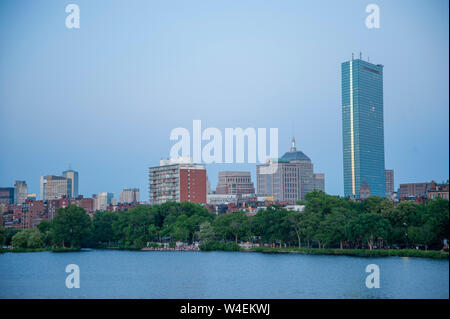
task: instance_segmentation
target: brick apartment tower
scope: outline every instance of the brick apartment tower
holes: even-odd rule
[[[153,205],[168,202],[185,202],[206,203],[207,183],[207,176],[205,167],[203,165],[193,164],[189,162],[181,163],[175,163],[169,160],[162,160],[159,166],[149,168],[149,202]]]

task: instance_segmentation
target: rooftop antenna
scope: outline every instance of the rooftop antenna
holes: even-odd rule
[[[354,59],[354,53],[352,53],[352,62]]]
[[[360,60],[362,60],[362,52],[360,50]]]
[[[370,57],[368,55],[368,62],[370,62]]]
[[[294,120],[292,120],[292,136],[296,135],[295,134],[294,124]]]

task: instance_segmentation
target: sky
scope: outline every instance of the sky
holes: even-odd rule
[[[341,114],[341,63],[362,52],[362,59],[384,66],[385,168],[394,169],[395,188],[401,183],[448,180],[449,173],[449,1],[374,0],[264,1],[257,0],[179,1],[138,1],[90,0],[52,1],[0,0],[0,187],[12,187],[15,180],[26,180],[30,193],[39,193],[40,175],[58,175],[70,166],[79,172],[79,193],[88,196],[100,192],[113,192],[117,198],[122,188],[140,187],[142,200],[148,200],[148,167],[159,165],[160,159],[167,158],[174,142],[169,139],[171,130],[182,126],[192,132],[193,120],[201,120],[202,128],[215,127],[224,132],[225,128],[278,128],[280,156],[289,150],[291,138],[295,136],[298,148],[311,158],[316,172],[325,173],[325,187],[328,194],[343,195],[342,123]],[[219,170],[235,170],[250,171],[256,188],[255,164],[207,164],[207,172],[214,190]],[[80,29],[67,29],[65,6],[72,2],[80,7]],[[366,28],[366,5],[376,3],[380,9],[380,29]]]

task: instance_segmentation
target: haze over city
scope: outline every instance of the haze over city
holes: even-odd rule
[[[136,187],[141,189],[141,200],[148,200],[148,168],[159,164],[160,159],[167,158],[174,142],[169,140],[171,129],[183,126],[192,132],[192,120],[199,119],[204,127],[216,127],[223,131],[227,127],[279,128],[279,156],[289,150],[292,136],[296,138],[298,148],[311,158],[317,171],[325,173],[325,191],[330,194],[343,195],[341,92],[341,63],[350,60],[352,53],[376,64],[384,64],[384,127],[385,167],[395,171],[395,189],[402,183],[447,180],[449,175],[448,92],[449,65],[448,2],[438,0],[432,7],[418,1],[375,1],[380,6],[381,26],[378,30],[365,27],[367,1],[355,1],[352,6],[341,6],[338,1],[263,3],[258,1],[211,3],[173,1],[169,3],[144,1],[128,3],[115,1],[76,1],[81,9],[81,28],[76,30],[68,30],[64,25],[66,1],[57,6],[49,2],[40,3],[26,2],[12,6],[10,1],[0,3],[0,134],[3,152],[0,161],[0,186],[13,185],[15,180],[27,180],[29,193],[39,193],[40,175],[59,174],[70,166],[79,172],[79,193],[87,196],[100,192],[113,192],[117,197],[122,188]],[[250,171],[255,184],[255,164],[211,164],[206,166],[212,189],[216,187],[218,171],[227,170]]]

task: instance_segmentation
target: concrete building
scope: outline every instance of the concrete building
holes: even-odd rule
[[[390,169],[386,169],[385,172],[385,178],[386,192],[386,196],[387,198],[391,198],[394,192],[394,171]]]
[[[320,190],[324,191],[325,189],[325,175],[322,173],[315,173],[313,174],[314,188],[316,190]]]
[[[359,199],[362,186],[366,192],[368,184],[371,195],[382,197],[386,196],[385,173],[384,140],[383,99],[383,65],[376,65],[359,59],[343,62],[341,68],[342,84],[342,110],[343,144],[344,196]]]
[[[325,178],[324,174],[314,174],[314,168],[311,159],[302,152],[297,150],[295,144],[295,140],[293,137],[290,151],[285,153],[281,158],[268,160],[265,164],[257,165],[257,192],[258,196],[272,197],[274,201],[281,202],[288,202],[294,204],[298,200],[303,200],[306,194],[315,189],[325,191],[324,187],[325,183]]]
[[[48,200],[59,199],[64,197],[68,198],[72,198],[72,180],[61,176],[48,175],[46,176],[41,176],[40,185],[41,195],[40,200]]]
[[[103,211],[107,210],[108,206],[112,204],[113,205],[115,205],[114,193],[104,192],[102,192],[97,194],[96,195],[94,199],[94,207],[95,211]]]
[[[202,165],[194,164],[188,159],[183,159],[179,160],[162,160],[159,166],[149,168],[149,202],[151,205],[160,204],[171,201],[176,202],[184,202],[184,201],[200,203],[206,203],[206,190],[207,186],[206,177],[206,168]]]
[[[69,170],[63,171],[62,176],[66,178],[71,180],[71,194],[70,198],[74,198],[78,197],[79,192],[78,191],[78,180],[79,176],[78,172],[70,169]]]
[[[140,200],[140,192],[138,188],[133,188],[129,189],[123,189],[119,196],[119,203],[138,203]]]
[[[218,183],[216,189],[216,194],[231,195],[235,195],[239,198],[246,194],[255,194],[255,190],[253,182],[251,180],[251,176],[250,172],[232,171],[224,171],[219,173]]]
[[[28,190],[27,185],[25,181],[15,181],[14,188],[14,204],[16,205],[20,205],[23,203],[24,203],[27,198]]]

